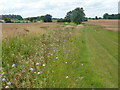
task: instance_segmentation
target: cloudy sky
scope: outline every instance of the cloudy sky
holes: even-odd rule
[[[3,14],[16,14],[20,15],[25,18],[25,17],[38,16],[44,15],[47,14],[51,14],[53,17],[58,18],[63,18],[66,14],[67,12],[76,8],[77,7],[83,7],[85,11],[86,16],[88,17],[103,16],[103,14],[107,12],[108,13],[110,14],[115,13],[113,14],[118,13],[118,1],[120,0],[0,0],[0,15]]]

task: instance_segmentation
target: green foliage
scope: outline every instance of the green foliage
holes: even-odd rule
[[[49,14],[48,14],[44,16],[43,21],[44,22],[52,22],[52,16]]]
[[[95,16],[95,19],[98,20],[98,18],[99,17]]]
[[[0,15],[1,16],[2,16],[2,20],[9,19],[7,18],[12,19],[19,20],[23,20],[23,19],[20,15]]]
[[[84,20],[85,14],[83,8],[77,8],[75,9],[74,9],[70,15],[70,17],[71,21],[72,21],[77,24],[81,24]]]
[[[40,17],[39,16],[37,17],[31,17],[25,18],[25,20],[29,20],[31,22],[40,21]]]
[[[12,19],[5,19],[5,23],[14,23],[10,20]]]
[[[31,23],[32,21],[33,23],[34,18],[33,17],[29,19]]]
[[[42,20],[43,21],[45,16],[40,16],[40,20]]]
[[[120,14],[111,14],[111,15],[107,13],[106,12],[103,16],[104,19],[120,19]]]
[[[70,17],[72,13],[73,12],[69,11],[66,16],[65,18],[65,22],[71,22],[71,18]]]
[[[66,22],[65,19],[57,19],[57,22]]]

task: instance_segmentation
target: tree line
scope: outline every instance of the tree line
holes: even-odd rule
[[[22,16],[18,15],[1,15],[1,17],[3,20],[8,19],[13,19],[16,20],[14,19],[19,20],[23,20]]]
[[[120,14],[110,14],[106,13],[103,15],[103,19],[120,19]]]
[[[3,20],[7,23],[15,23],[14,19],[15,20],[18,20],[18,24],[19,23],[21,22],[19,21],[26,20],[27,23],[28,21],[31,22],[43,21],[44,22],[52,22],[52,20],[54,20],[58,22],[68,22],[68,23],[72,22],[76,24],[81,24],[83,22],[88,20],[89,19],[97,20],[100,19],[120,19],[120,14],[111,14],[105,13],[103,16],[103,18],[95,16],[95,18],[89,18],[85,17],[84,9],[81,7],[82,8],[78,7],[77,9],[76,7],[74,10],[67,12],[65,17],[63,18],[58,19],[60,18],[52,18],[52,15],[48,14],[40,16],[34,17],[22,18],[22,16],[18,15],[0,15],[0,20]]]
[[[47,15],[34,17],[25,18],[25,20],[29,20],[31,22],[36,22],[42,20],[44,22],[52,22],[52,15],[48,14],[45,14]]]

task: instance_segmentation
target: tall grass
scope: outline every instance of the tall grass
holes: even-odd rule
[[[99,39],[101,46],[102,46],[107,50],[115,57],[116,57],[114,53],[110,50],[110,47],[106,47],[106,42],[104,46],[101,42],[104,42],[95,35],[96,31],[96,29],[99,31],[100,28],[95,28],[97,27],[87,25],[82,28],[75,25],[72,27],[68,27],[64,26],[53,28],[53,31],[49,31],[49,28],[47,33],[41,35],[37,34],[29,35],[18,36],[9,38],[3,40],[3,44],[2,51],[3,49],[2,58],[2,67],[3,67],[2,71],[3,75],[2,74],[2,79],[5,78],[5,79],[2,84],[3,89],[7,86],[10,88],[95,88],[110,87],[111,84],[116,82],[116,78],[115,81],[105,85],[102,84],[105,79],[102,79],[102,75],[100,78],[101,73],[99,76],[100,71],[92,68],[98,68],[99,65],[102,71],[101,64],[96,66],[95,67],[94,59],[98,59],[98,63],[102,57],[99,56],[99,60],[97,56],[98,55],[94,55],[95,51],[93,49],[94,47],[97,51],[96,47],[100,51],[100,48],[95,45],[96,42],[93,39],[94,36],[98,41]],[[105,31],[101,31],[101,33],[104,32],[103,34],[110,34]],[[105,60],[108,60],[105,63],[109,61],[110,57],[106,57]],[[94,31],[89,31],[87,30],[91,28]],[[96,54],[101,55],[101,53],[99,52]],[[109,81],[107,77],[105,81]],[[116,87],[114,83],[113,85],[112,87]],[[111,63],[108,63],[113,66],[115,66]],[[112,75],[114,79],[115,78],[114,75],[110,74]],[[110,43],[108,39],[109,44],[111,44],[111,41]],[[111,35],[107,35],[110,36],[111,38]],[[92,34],[93,37],[91,37]],[[102,74],[105,75],[105,73]],[[93,48],[92,46],[93,43]]]

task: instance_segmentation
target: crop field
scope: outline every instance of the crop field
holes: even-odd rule
[[[90,20],[87,22],[85,22],[86,24],[99,25],[103,27],[108,30],[116,31],[117,33],[118,29],[118,20],[113,19],[115,20],[106,20],[102,19],[100,20]]]
[[[72,23],[61,23],[63,24],[55,23],[45,23],[39,22],[41,23],[14,23],[2,24],[3,28],[2,53],[2,87],[10,86],[8,88],[118,88],[118,33],[111,30],[107,30],[107,29],[97,25],[90,25],[89,21],[88,24],[84,24],[76,25]]]

